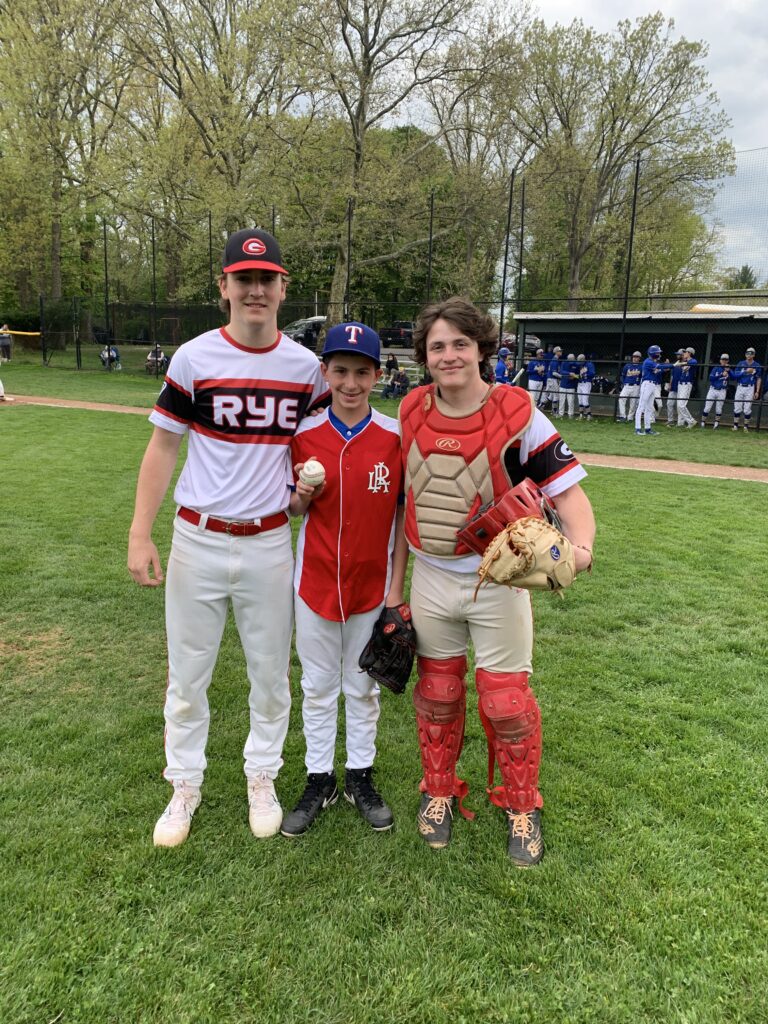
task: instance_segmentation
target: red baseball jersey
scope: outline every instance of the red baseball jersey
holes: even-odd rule
[[[286,336],[279,333],[274,345],[257,351],[238,344],[223,328],[208,332],[182,345],[173,357],[150,421],[168,432],[189,433],[188,455],[174,491],[175,503],[212,515],[246,521],[279,512],[288,506],[292,476],[289,460],[289,443],[303,416],[329,393],[316,356]]]
[[[291,443],[293,465],[315,456],[326,469],[326,485],[320,496],[312,501],[300,529],[296,554],[295,591],[312,610],[327,620],[344,622],[352,615],[369,611],[383,602],[389,586],[397,504],[402,491],[402,462],[397,421],[373,409],[369,422],[361,431],[346,439],[329,421],[328,410],[303,421]]]

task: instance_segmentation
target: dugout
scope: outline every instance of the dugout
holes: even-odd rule
[[[690,405],[694,415],[700,412],[707,389],[709,372],[722,353],[727,352],[732,366],[744,359],[747,347],[753,347],[764,374],[768,369],[768,307],[699,305],[688,311],[628,312],[625,321],[621,312],[516,312],[515,320],[518,327],[516,357],[517,366],[523,366],[526,336],[536,334],[545,350],[559,344],[565,355],[584,353],[594,364],[600,381],[593,391],[593,410],[598,415],[616,415],[617,382],[621,368],[636,349],[645,356],[650,344],[658,344],[667,360],[680,348],[694,347],[699,368]],[[768,418],[768,379],[761,399],[753,413],[753,425],[759,430]],[[734,386],[728,386],[726,422],[729,418]]]
[[[768,307],[699,306],[688,312],[627,312],[622,339],[622,312],[515,312],[515,321],[519,328],[517,342],[517,363],[522,366],[525,339],[528,334],[537,335],[543,348],[559,345],[565,354],[582,352],[594,362],[599,373],[613,377],[634,350],[641,350],[644,358],[649,345],[658,344],[667,358],[680,348],[694,347],[700,368],[700,378],[704,377],[723,352],[728,352],[732,366],[742,360],[748,347],[755,347],[757,360],[764,368],[768,367]]]

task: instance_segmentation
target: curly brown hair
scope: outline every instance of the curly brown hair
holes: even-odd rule
[[[413,334],[414,354],[416,361],[422,365],[426,365],[426,340],[430,330],[438,319],[445,319],[468,338],[477,342],[480,355],[480,365],[481,375],[491,369],[491,358],[498,348],[499,328],[493,318],[462,297],[453,296],[445,300],[431,304],[423,309],[417,319]]]

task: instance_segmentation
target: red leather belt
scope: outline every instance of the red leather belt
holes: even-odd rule
[[[223,533],[233,536],[251,536],[277,528],[284,525],[289,521],[286,512],[280,512],[261,519],[260,523],[224,520],[209,516],[205,524],[205,529],[219,533]],[[180,507],[178,511],[179,517],[194,525],[198,525],[203,517],[199,512],[185,507]]]

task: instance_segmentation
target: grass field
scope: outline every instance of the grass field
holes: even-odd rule
[[[135,476],[149,428],[141,417],[27,406],[1,410],[2,481],[0,500],[0,681],[4,711],[0,744],[3,868],[0,884],[0,1021],[11,1023],[146,1024],[295,1024],[622,1022],[762,1022],[768,1020],[768,819],[765,763],[768,716],[763,567],[768,559],[765,485],[594,469],[586,484],[599,521],[595,571],[559,601],[536,594],[535,686],[543,711],[546,858],[535,872],[515,872],[506,860],[504,819],[482,796],[487,751],[473,706],[461,765],[478,819],[456,824],[454,844],[440,853],[426,849],[414,830],[419,768],[410,700],[383,693],[378,781],[397,817],[394,833],[375,836],[349,806],[336,806],[301,841],[253,840],[248,830],[241,752],[247,723],[244,663],[232,625],[228,626],[211,692],[212,720],[204,798],[189,841],[175,852],[152,849],[151,829],[169,794],[162,780],[162,706],[165,681],[162,591],[135,588],[123,567]],[[286,805],[298,797],[303,781],[303,738],[295,705],[278,791]],[[706,435],[707,457],[765,449],[756,437]],[[633,441],[617,425],[573,424],[574,448],[590,435],[610,446]],[[155,532],[166,556],[173,505],[166,501]],[[691,430],[684,448],[705,442]]]

